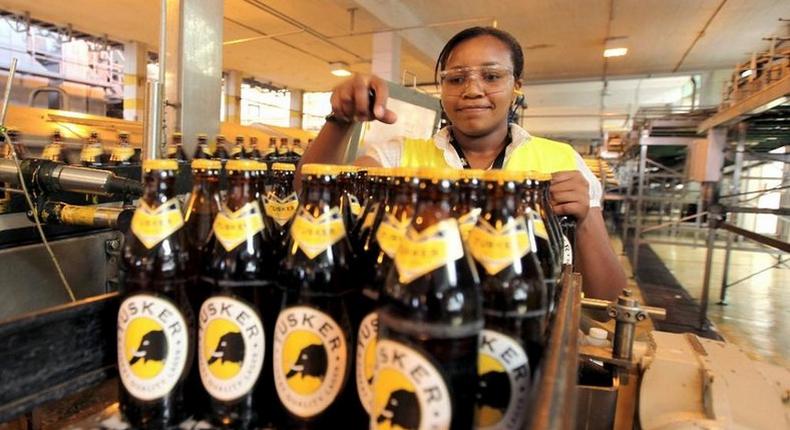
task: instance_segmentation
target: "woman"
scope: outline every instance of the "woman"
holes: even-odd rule
[[[519,126],[508,122],[510,110],[520,92],[524,59],[521,47],[509,33],[494,28],[474,27],[460,32],[449,41],[440,54],[436,66],[441,85],[441,104],[452,125],[441,130],[430,140],[404,138],[367,146],[355,163],[360,166],[414,166],[464,168],[501,168],[519,170],[537,170],[552,174],[550,190],[552,205],[557,214],[573,216],[577,221],[577,237],[576,262],[584,280],[584,291],[587,296],[614,300],[626,284],[626,278],[610,246],[600,206],[601,186],[579,156],[569,145],[531,136]],[[318,136],[301,159],[303,163],[342,163],[346,149],[345,138],[355,121],[380,121],[390,124],[397,120],[397,115],[386,108],[388,88],[385,82],[376,76],[357,74],[335,87],[331,97],[332,111]],[[376,95],[373,106],[369,106],[369,92],[372,88]]]

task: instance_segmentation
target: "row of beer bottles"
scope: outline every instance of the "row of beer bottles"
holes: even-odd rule
[[[79,165],[90,167],[96,167],[140,164],[140,152],[130,145],[130,133],[123,131],[118,132],[118,143],[107,150],[102,145],[98,132],[92,130],[81,149],[79,155]],[[58,162],[67,162],[66,151],[63,138],[60,130],[56,130],[51,134],[50,141],[43,149],[38,158]],[[19,159],[31,158],[29,151],[22,141],[22,135],[18,130],[9,129],[7,133],[11,144],[14,148]],[[10,146],[5,145],[2,152],[5,159],[9,157]]]
[[[396,248],[385,284],[358,282],[352,247],[342,207],[349,194],[337,166],[304,165],[302,204],[291,225],[286,254],[275,286],[266,280],[265,226],[255,194],[254,175],[261,167],[246,161],[228,162],[230,190],[213,226],[214,244],[201,280],[211,288],[187,289],[191,274],[186,239],[172,185],[176,162],[147,161],[146,191],[134,218],[124,251],[126,296],[119,313],[119,369],[123,383],[122,411],[134,425],[157,425],[176,418],[183,403],[183,387],[196,379],[185,376],[194,352],[215,423],[240,427],[257,419],[269,419],[281,426],[320,426],[341,420],[366,426],[363,410],[369,411],[373,425],[411,427],[426,425],[457,428],[470,427],[474,412],[481,427],[523,419],[531,367],[539,359],[550,301],[536,253],[532,207],[521,203],[525,174],[499,171],[486,173],[481,181],[488,196],[464,245],[459,224],[453,213],[456,171],[429,169],[368,172],[370,185],[359,192],[368,196],[358,230],[377,239],[383,249]],[[194,349],[192,307],[199,302],[198,347]],[[392,196],[376,196],[383,189]]]
[[[311,138],[305,146],[299,138],[290,139],[286,137],[277,138],[273,136],[269,138],[268,146],[264,146],[257,137],[253,136],[246,140],[243,136],[236,136],[234,143],[229,145],[224,135],[216,135],[213,148],[209,143],[207,134],[198,134],[197,139],[197,147],[193,155],[194,159],[217,159],[223,161],[231,159],[251,159],[256,161],[297,163],[308,145],[312,142]],[[184,151],[181,133],[175,133],[166,148],[167,158],[174,159],[185,162],[188,158]]]

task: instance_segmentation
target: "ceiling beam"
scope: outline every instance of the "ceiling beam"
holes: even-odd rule
[[[386,1],[376,0],[353,0],[356,4],[386,25],[394,29],[405,27],[424,25],[424,21],[417,15],[403,2],[399,0],[390,0]],[[433,30],[429,28],[416,28],[399,32],[400,36],[410,44],[431,63],[437,58],[444,44],[443,39]]]

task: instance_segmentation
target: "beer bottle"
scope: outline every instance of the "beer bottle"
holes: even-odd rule
[[[172,138],[171,143],[166,146],[166,150],[167,158],[172,159],[176,159],[179,163],[183,163],[187,162],[187,157],[183,148],[182,138],[182,134],[179,132],[174,132]]]
[[[63,139],[60,130],[57,129],[52,132],[50,143],[44,148],[42,153],[41,158],[45,160],[60,162],[64,162],[65,160],[63,152]]]
[[[214,153],[211,149],[208,142],[208,136],[205,134],[197,134],[197,147],[195,152],[193,155],[193,159],[214,159]]]
[[[365,179],[359,179],[359,182],[364,182],[364,188],[359,194],[368,196],[363,203],[358,221],[354,226],[350,234],[358,248],[355,250],[358,255],[366,254],[372,251],[371,246],[375,246],[375,237],[371,234],[383,214],[382,210],[385,206],[388,198],[390,179],[390,169],[375,167],[367,168]]]
[[[230,157],[228,151],[226,147],[226,139],[224,135],[220,134],[215,136],[215,145],[214,158],[219,160],[223,162],[227,161]]]
[[[546,291],[540,266],[532,247],[533,240],[527,221],[518,209],[524,173],[502,170],[491,170],[484,173],[484,191],[487,197],[485,206],[475,227],[470,231],[467,241],[468,250],[475,260],[481,280],[485,326],[480,339],[479,373],[476,415],[476,427],[480,429],[513,429],[522,427],[530,390],[531,366],[537,363],[542,351],[546,312]]]
[[[277,139],[274,137],[270,137],[269,140],[268,146],[263,153],[263,160],[269,164],[277,161],[278,155],[278,150]]]
[[[208,264],[207,275],[202,278],[210,290],[209,296],[200,307],[197,356],[203,386],[210,398],[208,415],[213,426],[222,428],[237,429],[255,428],[259,425],[260,416],[269,406],[265,381],[270,380],[270,375],[262,371],[270,361],[267,356],[264,326],[260,312],[268,289],[263,279],[266,275],[263,263],[265,245],[263,233],[264,227],[261,209],[255,197],[255,178],[253,173],[259,169],[258,163],[251,160],[229,160],[226,166],[229,186],[226,199],[213,224],[214,243]]]
[[[536,179],[536,173],[532,172],[523,184],[527,192],[526,200],[527,206],[525,212],[525,216],[529,216],[532,220],[535,240],[537,257],[540,263],[547,291],[549,313],[553,312],[553,310],[556,282],[560,274],[560,267],[555,259],[555,247],[552,242],[549,228],[542,215],[543,206],[540,201],[540,195],[538,191],[538,183]]]
[[[394,257],[400,241],[412,219],[416,208],[418,179],[415,168],[378,169],[372,168],[367,170],[371,181],[386,181],[386,184],[378,184],[386,189],[386,194],[380,202],[378,210],[367,238],[362,243],[362,249],[358,254],[359,275],[362,279],[361,302],[359,306],[363,316],[358,324],[356,348],[355,373],[358,398],[365,410],[370,414],[373,400],[372,387],[375,364],[375,352],[378,333],[378,316],[374,309],[378,306],[381,290],[392,267]],[[370,197],[371,202],[380,197]],[[368,224],[369,214],[364,219]]]
[[[478,274],[473,263],[464,250],[457,221],[452,215],[453,184],[458,178],[458,170],[427,168],[419,170],[419,202],[416,213],[401,242],[395,255],[394,265],[382,294],[382,306],[379,310],[379,338],[376,349],[376,364],[371,425],[377,428],[445,428],[453,429],[472,428],[474,417],[479,335],[483,326]]]
[[[229,158],[234,159],[240,159],[249,158],[245,146],[245,141],[244,137],[239,135],[240,136],[236,136],[234,144],[231,147]]]
[[[341,213],[345,226],[347,232],[351,232],[361,213],[361,206],[356,194],[356,189],[359,167],[350,165],[339,166],[339,174],[337,177],[337,185],[340,190],[340,205]]]
[[[13,147],[16,153],[18,159],[21,160],[28,158],[27,150],[21,141],[21,134],[19,130],[15,129],[8,129],[6,133],[9,137],[10,143]]]
[[[254,136],[249,138],[249,143],[244,150],[247,155],[246,159],[247,158],[252,159],[256,161],[261,161],[262,159],[261,153],[258,142],[258,138]]]
[[[352,365],[353,334],[345,297],[348,289],[348,275],[351,253],[339,207],[340,194],[335,180],[340,172],[335,165],[306,164],[301,167],[303,186],[301,205],[292,223],[288,247],[281,274],[284,297],[284,306],[277,319],[274,336],[273,357],[274,384],[285,415],[278,428],[327,428],[335,426],[366,428],[363,411],[353,409],[356,404],[353,384],[349,382]]]
[[[288,158],[289,144],[289,139],[286,137],[282,137],[278,146],[277,147],[277,161],[284,162],[293,162]]]
[[[475,226],[480,215],[483,201],[481,190],[481,179],[485,171],[481,169],[464,169],[459,172],[460,178],[457,183],[457,197],[453,209],[454,216],[457,218],[463,241],[466,241],[470,230]]]
[[[90,167],[102,167],[106,162],[106,157],[97,132],[93,131],[90,135],[85,144],[84,144],[80,153],[80,161],[83,166]]]
[[[184,384],[192,360],[194,336],[194,317],[186,292],[190,277],[190,264],[182,214],[174,185],[178,166],[176,160],[147,160],[143,163],[144,179],[144,193],[134,214],[122,251],[121,301],[117,323],[117,346],[118,370],[121,380],[119,397],[121,413],[133,428],[158,429],[174,427],[184,419]]]
[[[268,225],[271,230],[271,235],[273,240],[274,246],[278,248],[277,256],[284,257],[285,243],[291,226],[291,222],[297,210],[299,203],[297,195],[294,189],[293,184],[295,165],[287,163],[273,163],[270,172],[272,180],[270,190],[264,194],[263,200],[264,204],[265,214],[268,219]]]
[[[129,133],[125,131],[120,131],[118,134],[119,143],[112,148],[109,164],[114,166],[135,164],[140,162],[140,157],[138,152],[130,145],[129,138]]]
[[[563,227],[562,219],[555,214],[550,203],[550,190],[551,174],[541,173],[537,175],[538,183],[538,199],[540,203],[539,208],[541,211],[543,218],[547,221],[548,231],[553,233],[556,265],[560,267],[565,264],[572,264],[572,247],[569,238],[576,234],[566,231]],[[568,220],[567,225],[575,224],[567,217],[562,217]]]
[[[219,183],[221,164],[218,160],[196,159],[191,162],[193,185],[185,212],[186,229],[195,268],[202,269],[207,262],[205,258],[213,246],[212,226],[221,206],[219,188]]]

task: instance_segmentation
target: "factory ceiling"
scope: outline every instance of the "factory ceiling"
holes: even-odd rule
[[[787,35],[787,22],[780,22],[780,18],[790,19],[790,0],[563,0],[541,1],[508,0],[490,1],[418,0],[225,0],[224,38],[225,42],[267,35],[274,37],[224,45],[224,68],[239,70],[262,81],[285,87],[312,90],[328,90],[341,79],[330,75],[330,62],[343,61],[354,71],[369,72],[372,53],[372,31],[400,28],[403,38],[401,64],[410,84],[415,74],[418,83],[433,82],[433,62],[444,41],[461,29],[473,25],[490,25],[495,21],[498,27],[513,33],[526,49],[526,82],[565,80],[599,79],[603,76],[666,74],[732,67],[750,56],[752,52],[767,49],[768,43],[764,38]],[[0,0],[0,9],[19,13],[27,11],[34,18],[60,25],[72,24],[75,29],[120,41],[142,41],[156,50],[158,40],[159,0],[36,0]],[[626,56],[604,60],[602,54],[607,39],[630,49]]]

